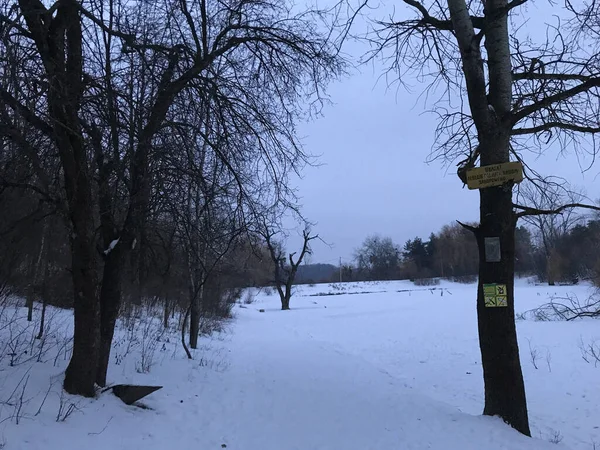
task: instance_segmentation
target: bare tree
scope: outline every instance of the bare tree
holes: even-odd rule
[[[301,113],[299,106],[306,93],[318,101],[311,106],[319,107],[326,82],[340,72],[342,61],[319,25],[319,12],[293,11],[292,7],[277,1],[239,0],[224,7],[218,0],[172,1],[158,5],[152,2],[121,2],[117,0],[62,1],[43,4],[38,0],[22,0],[14,5],[3,1],[0,21],[3,60],[16,70],[19,77],[4,77],[0,91],[1,135],[28,156],[36,171],[35,183],[23,187],[59,207],[70,229],[75,321],[73,357],[66,372],[64,388],[71,393],[93,396],[95,383],[105,385],[112,339],[122,296],[122,276],[127,260],[139,265],[143,261],[144,235],[154,187],[160,177],[154,172],[162,154],[156,150],[195,120],[187,120],[198,112],[185,109],[189,97],[211,98],[211,106],[230,145],[216,145],[212,136],[203,136],[243,190],[250,190],[247,177],[239,171],[244,164],[253,165],[271,199],[281,202],[291,195],[286,184],[288,172],[299,171],[308,159],[296,139],[294,123]],[[63,176],[58,200],[51,195],[55,172]],[[58,155],[55,166],[40,163],[48,151]],[[132,272],[139,278],[140,267]]]
[[[299,254],[295,252],[286,255],[283,242],[276,240],[278,232],[268,225],[264,225],[263,229],[261,233],[266,243],[273,266],[274,283],[281,301],[281,310],[289,310],[293,284],[299,267],[306,256],[311,254],[310,242],[320,237],[313,234],[308,226],[302,231],[303,243],[302,248]]]
[[[524,216],[524,221],[531,225],[536,231],[546,260],[546,278],[549,285],[553,285],[561,278],[560,264],[557,246],[561,238],[567,235],[574,226],[582,222],[583,217],[578,213],[576,207],[564,208],[559,214],[544,214]],[[581,193],[570,190],[560,179],[548,178],[543,180],[541,184],[533,183],[528,183],[520,187],[518,194],[523,203],[538,210],[554,210],[564,205],[580,203],[584,197]]]
[[[393,241],[390,237],[382,237],[375,235],[365,238],[360,248],[356,250],[354,256],[359,274],[358,276],[370,280],[388,280],[398,278],[401,259],[401,250]]]
[[[549,26],[540,45],[531,37],[516,32],[519,25],[509,21],[512,12],[528,0],[498,0],[476,1],[455,0],[422,2],[415,0],[403,0],[414,18],[373,20],[373,29],[363,36],[372,46],[372,51],[366,55],[367,62],[380,56],[388,67],[387,75],[398,74],[400,83],[407,83],[407,76],[414,75],[419,79],[431,81],[426,90],[428,96],[441,94],[433,107],[440,117],[432,159],[441,158],[448,163],[460,158],[458,174],[464,183],[468,170],[476,165],[486,166],[503,163],[516,159],[524,163],[523,152],[528,149],[545,150],[550,143],[556,143],[565,151],[596,153],[595,140],[588,144],[581,136],[599,132],[597,102],[600,91],[600,65],[597,56],[581,50],[583,42],[575,36],[564,37],[565,28]],[[480,189],[480,221],[478,226],[465,226],[476,235],[479,251],[479,282],[477,300],[478,321],[485,390],[484,415],[498,415],[523,434],[530,435],[526,400],[514,320],[514,285],[515,229],[518,218],[533,214],[556,214],[562,206],[549,212],[513,203],[513,182],[501,186]],[[484,284],[497,284],[506,286],[507,308],[489,308],[484,305]],[[485,242],[490,237],[500,242],[500,263],[486,257]],[[531,177],[535,173],[527,166],[526,174]]]

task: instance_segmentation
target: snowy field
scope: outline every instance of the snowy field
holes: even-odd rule
[[[2,343],[0,382],[0,443],[7,449],[163,450],[167,449],[304,450],[400,450],[404,449],[477,450],[559,449],[590,450],[600,447],[600,368],[583,360],[580,345],[600,340],[600,322],[592,320],[565,322],[518,321],[518,334],[534,439],[525,438],[495,418],[480,416],[483,406],[483,386],[476,327],[475,286],[446,283],[431,288],[414,286],[411,282],[318,285],[298,288],[291,302],[292,311],[280,312],[277,296],[261,292],[254,303],[235,306],[235,317],[224,332],[203,340],[192,361],[186,360],[176,331],[163,332],[159,319],[145,313],[137,324],[121,324],[111,358],[110,382],[164,385],[163,389],[141,401],[145,407],[127,406],[107,391],[94,401],[61,394],[60,385],[69,354],[68,331],[72,319],[70,312],[51,309],[49,331],[41,341],[34,339],[36,323],[25,322],[25,310],[3,310],[0,331]],[[574,293],[583,298],[590,292],[587,286],[563,287],[532,286],[521,280],[517,286],[517,312],[523,312],[548,301],[549,296]]]

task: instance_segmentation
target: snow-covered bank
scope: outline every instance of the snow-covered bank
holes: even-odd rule
[[[186,360],[175,333],[160,333],[158,327],[141,326],[135,331],[121,329],[111,360],[110,381],[165,385],[163,389],[142,400],[149,410],[125,405],[108,392],[93,401],[61,395],[60,382],[67,361],[61,357],[55,362],[52,349],[42,358],[11,367],[4,357],[0,377],[0,434],[7,449],[153,449],[177,448],[262,450],[287,450],[338,449],[342,450],[391,449],[593,449],[593,442],[600,442],[600,369],[582,360],[578,342],[600,337],[598,321],[556,322],[519,321],[518,328],[534,440],[523,437],[497,419],[480,416],[483,391],[474,307],[474,286],[445,283],[432,289],[402,282],[357,285],[300,287],[292,299],[292,311],[278,311],[278,296],[260,293],[255,304],[235,308],[236,318],[227,332],[204,340],[193,361]],[[538,287],[520,283],[517,292],[517,311],[524,311],[545,302],[549,294],[575,291],[584,296],[587,287]],[[148,354],[155,343],[150,373],[142,373],[142,351]],[[58,316],[70,323],[70,312],[59,311]],[[128,338],[136,334],[137,344],[127,348]],[[23,392],[18,426],[15,415]],[[530,359],[537,349],[536,370]],[[559,447],[549,442],[563,439]],[[320,295],[332,291],[343,295]]]

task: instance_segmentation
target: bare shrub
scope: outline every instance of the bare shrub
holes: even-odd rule
[[[595,340],[588,343],[584,343],[582,338],[579,343],[579,348],[581,352],[582,357],[586,363],[593,364],[596,368],[600,363],[600,341]]]
[[[53,309],[45,321],[44,328],[44,333],[40,335],[41,319],[36,313],[35,321],[27,321],[27,313],[16,300],[11,303],[5,303],[0,309],[0,363],[7,361],[8,365],[12,367],[28,363],[32,361],[45,362],[46,355],[52,350],[59,348],[62,342],[60,331],[65,328],[64,322],[59,321],[61,310]]]
[[[532,364],[537,371],[538,367],[537,361],[540,359],[540,354],[537,348],[533,347],[532,348],[531,341],[528,339],[529,350],[530,354],[530,360]]]
[[[38,416],[41,412],[51,391],[55,383],[51,382],[44,396],[36,413],[35,412],[35,416]]]
[[[56,418],[56,422],[64,422],[69,417],[76,411],[80,411],[79,405],[71,400],[71,397],[69,396],[61,389],[59,396],[59,406]]]
[[[412,282],[417,286],[436,286],[440,284],[440,280],[437,278],[422,278],[418,279],[416,279]]]
[[[576,296],[558,297],[552,297],[550,302],[539,307],[525,312],[521,316],[527,319],[531,319],[537,321],[570,321],[581,318],[593,318],[600,317],[600,295],[597,293],[590,296],[586,299],[582,301]]]
[[[113,354],[116,365],[121,365],[123,362],[135,347],[139,346],[139,341],[137,333],[136,321],[130,321],[124,328],[126,333],[114,339],[113,340]]]
[[[546,355],[545,359],[547,364],[548,370],[551,374],[552,371],[551,366],[551,361],[552,359],[550,351],[548,350],[546,354]]]
[[[136,370],[141,373],[149,373],[155,362],[155,354],[158,348],[161,344],[161,340],[165,333],[165,330],[161,323],[150,318],[142,322],[140,344],[140,358],[136,365]]]
[[[516,312],[515,315],[515,320],[519,321],[526,320],[527,320],[527,317],[526,312]]]
[[[54,366],[56,367],[62,355],[62,360],[66,362],[71,356],[73,348],[73,338],[72,333],[66,330],[62,330],[59,332],[57,332],[58,349],[55,355],[54,362]]]
[[[204,315],[201,319],[199,328],[201,336],[208,336],[212,335],[216,333],[223,333],[226,329],[226,325],[228,321],[223,319],[223,317],[212,315]]]
[[[264,288],[264,292],[266,296],[270,296],[274,295],[275,291],[275,290],[272,286],[268,286]]]
[[[24,374],[16,385],[8,398],[1,403],[13,409],[12,412],[8,419],[13,420],[16,425],[19,425],[20,421],[24,417],[24,413],[23,409],[25,405],[31,401],[31,399],[25,399],[25,395],[30,375],[29,376],[30,368]]]
[[[477,275],[464,275],[460,276],[455,276],[451,278],[451,281],[458,283],[465,284],[472,284],[477,283],[478,279]]]
[[[243,301],[244,304],[248,305],[253,304],[256,300],[256,293],[249,289],[247,290],[246,290]]]
[[[550,435],[548,439],[549,442],[555,444],[559,444],[563,439],[563,437],[559,430],[552,430]]]

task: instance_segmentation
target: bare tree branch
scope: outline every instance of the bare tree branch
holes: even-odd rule
[[[562,205],[554,209],[548,210],[540,209],[516,204],[512,204],[514,208],[521,210],[520,212],[515,215],[519,218],[527,216],[546,215],[552,215],[561,214],[563,211],[571,209],[579,208],[591,210],[600,211],[600,207],[595,205],[584,204],[578,203],[573,203]]]

